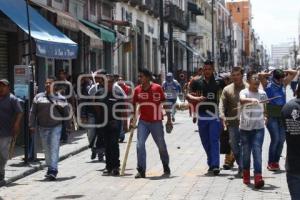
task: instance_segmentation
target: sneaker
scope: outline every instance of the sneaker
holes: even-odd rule
[[[265,184],[261,174],[255,174],[255,178],[254,176],[255,181],[255,185],[254,185],[256,189],[261,189],[264,185]]]
[[[147,177],[145,175],[145,171],[141,170],[138,170],[138,172],[135,176],[135,179],[143,178]]]
[[[111,171],[111,175],[114,176],[120,176],[119,168],[115,168],[117,169],[114,169]]]
[[[244,184],[249,185],[250,183],[250,170],[243,170],[243,182]]]
[[[4,181],[5,177],[5,173],[0,173],[0,181]]]
[[[233,167],[228,164],[224,164],[223,167],[224,170],[229,170]]]
[[[213,171],[213,168],[211,167],[210,166],[207,172],[210,173],[214,172]]]
[[[163,166],[164,170],[164,174],[162,175],[166,176],[170,176],[171,172],[169,166],[167,165],[165,165]]]
[[[280,170],[280,168],[279,163],[275,163],[273,164],[276,169],[279,170]]]
[[[268,170],[271,171],[275,171],[279,170],[279,165],[276,165],[276,163],[269,163],[267,167]]]
[[[220,171],[221,170],[217,167],[214,167],[212,170],[214,175],[216,176],[219,175]]]
[[[172,117],[172,122],[175,122],[175,117]]]
[[[47,179],[51,181],[55,181],[56,179],[56,175],[52,173],[50,173],[47,178]]]
[[[96,152],[93,151],[91,155],[91,160],[94,160],[96,157]]]
[[[197,122],[197,118],[195,117],[193,117],[193,120],[192,120],[194,124]]]
[[[108,176],[112,175],[112,170],[105,169],[102,173],[102,176]]]

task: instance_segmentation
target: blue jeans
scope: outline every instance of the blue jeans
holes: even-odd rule
[[[282,120],[283,119],[279,118],[270,117],[268,120],[267,124],[267,128],[270,134],[271,140],[269,150],[269,158],[268,163],[278,163],[282,152],[285,140],[285,131]]]
[[[239,170],[241,170],[243,169],[242,155],[241,137],[240,131],[238,126],[228,126],[229,136],[229,140],[232,152],[233,152],[234,156],[239,167]]]
[[[145,144],[148,137],[151,132],[151,134],[153,139],[157,146],[159,150],[160,158],[164,166],[165,165],[169,165],[169,155],[167,149],[167,148],[164,137],[164,131],[162,121],[152,122],[148,122],[141,120],[139,120],[137,132],[137,157],[138,161],[137,166],[138,170],[145,171],[146,171],[146,151]]]
[[[59,126],[51,127],[38,127],[42,143],[43,148],[45,152],[45,156],[46,164],[48,167],[48,171],[53,171],[57,173],[59,157],[60,138],[61,136],[62,125],[57,125]]]
[[[219,118],[203,119],[200,118],[204,116],[207,117],[209,116],[205,114],[204,115],[200,114],[200,117],[198,121],[198,126],[200,138],[203,146],[207,155],[207,163],[210,168],[219,167],[220,161],[220,140],[221,124]]]
[[[299,200],[300,198],[300,189],[299,191],[300,185],[300,174],[292,174],[288,172],[286,173],[288,186],[291,197],[292,200]]]
[[[246,170],[250,170],[251,154],[252,152],[254,163],[254,173],[257,174],[261,174],[262,172],[262,147],[264,139],[264,129],[259,129],[255,130],[248,131],[244,130],[240,130],[241,134],[242,145],[243,159],[243,169]]]

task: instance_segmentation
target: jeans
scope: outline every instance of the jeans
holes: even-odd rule
[[[292,174],[288,172],[286,174],[288,186],[291,197],[291,200],[299,200],[300,198],[300,189],[299,191],[300,185],[300,174]]]
[[[164,166],[165,165],[169,165],[169,156],[166,144],[164,137],[164,131],[162,121],[152,122],[148,122],[141,120],[139,120],[137,132],[137,159],[138,161],[137,166],[138,170],[145,171],[146,171],[146,151],[145,144],[148,137],[151,132],[151,134],[153,139],[157,146],[159,150],[160,158]]]
[[[228,126],[229,136],[229,141],[231,148],[231,149],[233,153],[237,163],[239,167],[239,170],[241,170],[243,169],[242,154],[241,137],[240,131],[238,126]]]
[[[269,149],[269,158],[268,163],[278,163],[282,152],[285,140],[285,132],[282,120],[279,118],[270,117],[268,120],[267,124],[267,128],[270,134],[271,140],[270,146]]]
[[[219,119],[214,117],[210,117],[210,119],[207,118],[210,115],[204,114],[200,114],[200,117],[198,121],[198,125],[200,138],[203,146],[207,155],[207,163],[210,168],[219,167],[220,161],[220,142],[221,124]],[[206,119],[201,119],[201,117],[205,117],[208,119]]]
[[[42,143],[43,148],[45,152],[45,156],[46,164],[48,167],[48,171],[53,171],[57,173],[59,157],[60,140],[61,136],[62,125],[57,125],[59,126],[51,127],[39,127],[39,131]]]
[[[3,179],[4,179],[5,171],[5,166],[7,162],[9,155],[9,150],[12,137],[0,137],[0,182],[2,178]]]
[[[262,147],[264,139],[264,129],[259,129],[255,130],[248,131],[244,130],[240,130],[241,133],[243,158],[243,169],[246,170],[250,170],[251,154],[252,152],[254,163],[254,174],[261,174],[262,172]]]
[[[171,110],[169,112],[171,113],[171,117],[174,118],[175,117],[176,109],[176,103],[177,99],[168,99],[167,101],[171,107]]]
[[[109,170],[118,169],[120,166],[120,162],[119,158],[120,154],[119,147],[119,142],[118,142],[120,130],[120,121],[116,120],[111,120],[113,121],[109,121],[107,125],[103,128],[104,134],[105,153],[106,163],[106,169]]]

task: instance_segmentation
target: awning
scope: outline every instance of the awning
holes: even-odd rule
[[[80,19],[81,22],[91,28],[95,30],[99,35],[102,40],[107,42],[114,43],[115,43],[116,39],[116,37],[115,32],[107,27],[106,27],[102,25],[98,25],[89,21],[82,19]]]
[[[204,61],[206,60],[201,56],[200,52],[199,52],[188,44],[187,42],[180,40],[175,39],[175,41],[176,41],[185,48],[191,52],[197,57],[199,57]]]
[[[44,18],[34,9],[29,5],[30,20],[31,36],[35,39],[36,43],[36,55],[42,57],[52,58],[59,59],[73,59],[77,57],[77,53],[78,47],[76,43],[71,40],[51,24]],[[0,0],[0,10],[8,17],[27,34],[29,33],[28,29],[27,20],[26,4],[24,0]]]
[[[70,30],[76,31],[80,31],[84,33],[86,35],[90,37],[90,47],[93,48],[103,48],[103,43],[101,39],[92,31],[81,23],[75,18],[67,13],[51,7],[39,3],[33,2],[31,3],[34,5],[36,5],[53,13],[56,14],[56,19],[57,17],[56,24],[56,25],[62,27],[66,28]]]

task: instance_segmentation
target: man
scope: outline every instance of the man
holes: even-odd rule
[[[223,87],[222,81],[216,81],[214,75],[214,63],[211,61],[205,61],[203,69],[203,77],[199,79],[192,82],[190,89],[190,93],[188,94],[188,98],[192,101],[198,102],[198,123],[199,133],[201,140],[203,146],[207,155],[207,163],[209,167],[208,171],[209,173],[213,172],[214,175],[218,175],[220,172],[219,166],[220,158],[220,144],[219,142],[221,129],[221,125],[220,120],[218,114],[218,109],[217,109],[219,97],[219,93]],[[199,96],[195,96],[195,94],[199,94]]]
[[[172,109],[171,110],[172,122],[175,122],[176,103],[177,99],[178,96],[181,91],[181,87],[177,80],[175,80],[172,73],[170,71],[166,76],[166,81],[163,82],[162,87],[164,91],[167,101],[170,105]]]
[[[241,90],[245,89],[246,84],[243,81],[243,69],[240,67],[234,67],[231,72],[231,76],[233,83],[225,87],[221,95],[219,106],[220,116],[224,124],[224,127],[227,127],[229,134],[229,138],[231,149],[238,165],[239,171],[238,175],[241,175],[242,169],[241,139],[240,138],[239,124],[238,111],[239,95]],[[226,165],[224,168],[226,169]]]
[[[136,118],[136,107],[138,103],[139,105],[140,115],[138,124],[137,133],[137,168],[138,172],[134,178],[146,178],[146,151],[145,144],[150,132],[159,150],[160,157],[162,162],[165,176],[169,176],[171,172],[169,166],[169,156],[166,144],[164,137],[164,131],[162,122],[163,118],[162,109],[161,110],[162,104],[166,99],[163,90],[160,85],[151,82],[152,75],[150,71],[146,69],[139,69],[139,77],[140,85],[137,86],[134,91],[133,101],[134,111],[134,115],[130,123],[132,127]],[[167,114],[167,126],[172,126],[172,125],[169,111]]]
[[[106,75],[107,81],[107,94],[101,100],[96,100],[106,105],[106,110],[101,106],[97,109],[96,116],[97,119],[101,118],[105,121],[100,121],[100,123],[104,123],[102,129],[104,137],[106,163],[106,167],[103,172],[103,176],[119,176],[119,171],[120,163],[119,156],[120,154],[119,149],[119,145],[118,141],[121,128],[120,123],[121,113],[115,112],[119,109],[122,109],[122,106],[117,104],[123,101],[113,93],[114,77],[111,75]]]
[[[255,188],[259,189],[264,186],[264,181],[262,177],[262,147],[264,139],[264,107],[263,103],[267,100],[267,96],[265,92],[259,89],[260,83],[258,76],[255,72],[251,71],[247,73],[247,80],[250,88],[243,89],[240,93],[240,102],[242,106],[240,117],[240,125],[239,125],[242,143],[243,161],[243,183],[249,186],[250,182],[250,172],[251,154],[253,155],[254,165],[254,170]]]
[[[286,133],[287,150],[286,163],[286,173],[288,186],[292,200],[296,200],[300,199],[300,189],[299,191],[300,185],[300,150],[299,145],[300,147],[300,87],[298,87],[295,93],[296,95],[296,99],[291,100],[283,107],[282,112],[282,116],[283,116]]]
[[[5,166],[9,156],[9,151],[12,139],[16,139],[20,131],[20,126],[23,113],[20,103],[14,95],[10,93],[10,85],[9,81],[5,79],[1,79],[0,82],[0,183],[4,181],[5,175]]]
[[[285,105],[286,101],[286,86],[293,80],[297,73],[297,71],[293,70],[286,70],[284,71],[280,69],[276,69],[271,73],[260,73],[260,79],[265,91],[267,94],[268,98],[275,98],[270,101],[267,105],[267,115],[268,119],[267,124],[267,128],[270,134],[271,140],[269,149],[268,164],[267,169],[271,171],[276,171],[280,169],[279,162],[280,158],[283,148],[285,140],[285,132],[282,121],[281,114],[281,108]],[[269,81],[266,79],[271,76],[271,80]]]
[[[46,164],[48,168],[45,178],[49,180],[55,180],[58,173],[59,152],[63,118],[68,118],[69,112],[66,99],[61,95],[57,92],[54,86],[55,78],[47,78],[45,84],[46,91],[38,94],[34,97],[32,105],[30,112],[29,121],[29,127],[32,133],[38,131],[40,135],[45,155]],[[66,128],[70,128],[70,122],[65,120]]]

